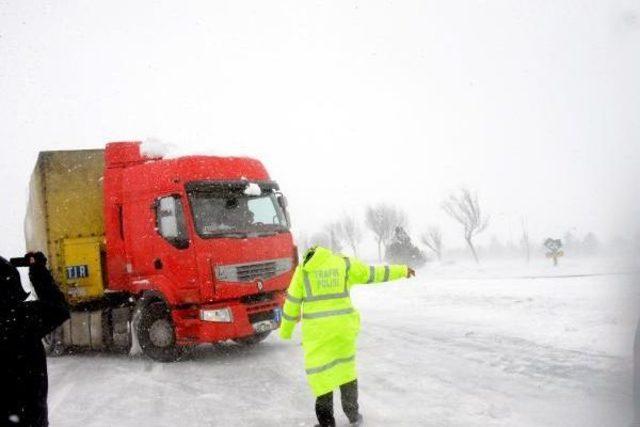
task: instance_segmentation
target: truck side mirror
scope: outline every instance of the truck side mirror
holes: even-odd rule
[[[160,234],[167,239],[174,239],[179,237],[178,229],[178,224],[176,212],[176,199],[173,197],[166,197],[159,200],[157,215],[158,217],[158,226]]]
[[[290,226],[290,219],[289,214],[287,209],[288,203],[287,198],[281,193],[276,193],[276,199],[278,203],[284,214],[286,222],[287,222],[287,226]]]
[[[288,205],[288,202],[285,196],[281,193],[277,193],[276,197],[279,205],[285,211]]]

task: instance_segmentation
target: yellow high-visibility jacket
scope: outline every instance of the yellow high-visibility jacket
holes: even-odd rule
[[[302,321],[302,340],[307,378],[314,395],[318,396],[328,393],[341,385],[356,379],[355,355],[356,351],[356,340],[360,325],[360,316],[351,304],[350,289],[355,284],[376,283],[399,279],[407,276],[407,266],[401,265],[379,266],[369,266],[354,258],[344,257],[333,253],[326,248],[316,247],[310,258],[304,264],[297,267],[288,290],[284,307],[280,335],[284,339],[290,339],[297,322]]]

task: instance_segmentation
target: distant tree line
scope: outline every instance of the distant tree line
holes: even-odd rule
[[[379,261],[406,263],[414,267],[424,264],[428,259],[427,255],[415,245],[407,231],[408,219],[406,212],[388,203],[380,203],[366,207],[364,224],[376,242]],[[464,187],[459,193],[452,193],[441,205],[443,210],[461,226],[465,241],[475,260],[479,262],[478,254],[473,241],[474,237],[487,228],[489,219],[481,211],[477,195]],[[363,230],[356,218],[348,214],[343,214],[339,220],[326,223],[322,229],[308,236],[298,236],[298,244],[302,250],[315,245],[325,246],[338,252],[347,246],[356,256],[364,235]],[[443,248],[443,241],[441,229],[436,226],[431,226],[420,236],[420,240],[438,260],[442,260]]]
[[[425,247],[425,251],[415,245],[408,231],[408,216],[406,212],[391,204],[382,202],[366,207],[364,218],[360,221],[351,214],[343,213],[339,219],[326,223],[320,230],[308,235],[298,236],[297,243],[301,252],[314,245],[324,246],[341,253],[345,248],[358,257],[366,230],[375,241],[379,261],[385,261],[393,263],[406,263],[414,267],[418,267],[430,260],[442,261],[445,256],[445,242],[441,228],[437,225],[431,225],[419,235],[418,241]],[[481,254],[491,255],[495,257],[521,257],[529,263],[533,253],[545,253],[557,265],[558,259],[566,253],[570,255],[595,255],[600,251],[601,243],[594,233],[590,232],[579,238],[570,230],[560,238],[548,238],[537,244],[532,243],[525,218],[521,222],[521,233],[518,243],[510,241],[504,245],[494,234],[487,246],[479,247],[474,239],[489,228],[490,217],[482,210],[477,193],[465,188],[449,194],[440,204],[443,211],[458,225],[468,251],[476,262],[480,262]],[[446,253],[452,255],[461,251],[451,248]],[[640,241],[640,235],[636,241]]]

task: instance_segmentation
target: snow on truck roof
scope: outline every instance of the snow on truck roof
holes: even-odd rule
[[[249,156],[236,154],[222,153],[218,150],[208,149],[197,149],[193,147],[185,147],[170,143],[154,138],[148,138],[140,143],[140,154],[141,156],[153,159],[175,159],[183,157],[198,156],[224,157],[249,158]]]
[[[254,158],[234,156],[222,156],[218,153],[203,153],[154,140],[147,140],[143,142],[135,141],[125,141],[108,143],[105,150],[105,165],[107,169],[139,166],[144,167],[146,178],[155,177],[154,179],[175,179],[175,177],[168,177],[168,173],[179,173],[182,180],[186,181],[240,181],[244,190],[249,191],[248,195],[258,195],[258,190],[265,190],[263,181],[270,181],[269,175],[261,161]],[[251,181],[256,182],[259,188],[249,185]]]

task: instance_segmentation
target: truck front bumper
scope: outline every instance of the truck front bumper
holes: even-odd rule
[[[257,298],[253,301],[249,298],[245,300],[226,301],[222,303],[207,304],[181,309],[172,309],[172,315],[175,327],[176,338],[178,345],[189,345],[218,342],[226,340],[246,337],[268,330],[265,325],[269,323],[273,325],[273,329],[278,328],[280,319],[279,312],[284,304],[285,292],[276,291],[269,300]]]

